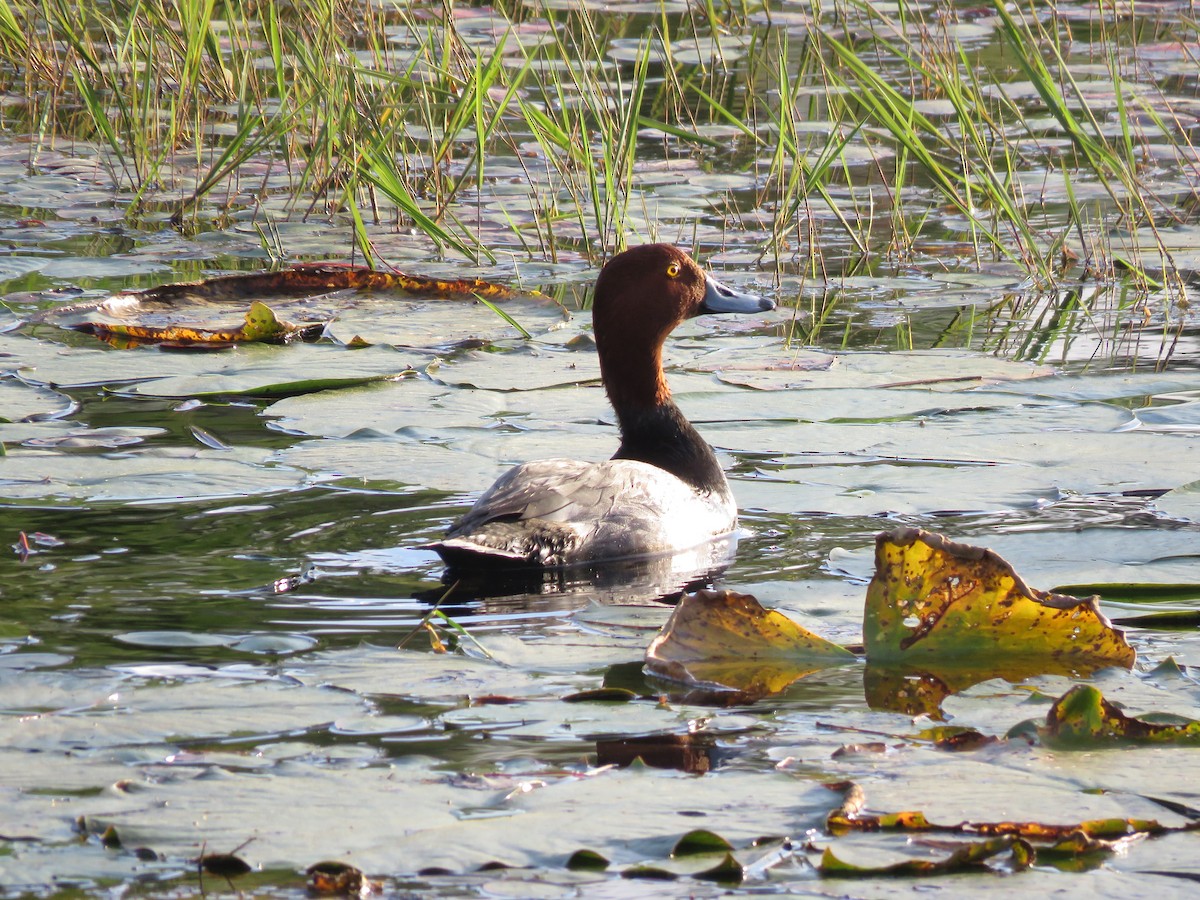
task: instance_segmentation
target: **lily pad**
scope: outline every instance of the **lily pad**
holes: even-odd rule
[[[1195,522],[1200,522],[1200,480],[1181,485],[1155,499],[1154,506],[1166,515],[1176,518],[1185,519]]]
[[[1091,685],[1077,685],[1057,700],[1047,715],[1042,737],[1056,746],[1090,747],[1118,741],[1161,744],[1174,743],[1193,745],[1200,744],[1200,720],[1190,720],[1168,723],[1152,722],[1126,715],[1116,706],[1104,698],[1100,690]]]
[[[6,499],[45,499],[65,502],[111,500],[178,500],[182,498],[244,496],[300,487],[308,481],[305,473],[282,466],[267,467],[265,452],[252,449],[213,450],[184,448],[146,449],[115,457],[84,454],[58,456],[17,446],[8,450],[0,477]]]
[[[878,536],[876,543],[876,572],[868,588],[863,631],[868,657],[873,663],[913,663],[921,659],[981,667],[1010,660],[1042,659],[1057,666],[1067,664],[1089,672],[1105,666],[1132,667],[1135,652],[1099,611],[1094,598],[1082,599],[1030,589],[1008,563],[989,550],[955,543],[931,533],[911,529]]]
[[[646,650],[645,667],[648,673],[684,684],[732,689],[752,698],[778,692],[805,675],[821,669],[854,661],[852,653],[807,631],[782,614],[764,609],[754,596],[728,591],[704,591],[684,595],[668,620]]]
[[[417,366],[426,366],[432,357],[411,351],[401,354],[390,348],[349,349],[324,345],[299,344],[286,349],[256,344],[217,354],[166,353],[151,347],[129,352],[77,349],[68,355],[43,342],[15,339],[13,368],[24,383],[37,386],[54,385],[64,389],[101,386],[134,385],[129,391],[137,396],[188,397],[190,390],[214,391],[228,395],[265,395],[291,393],[320,389],[322,385],[341,386],[397,377]],[[0,354],[6,349],[6,336],[0,334]]]
[[[0,379],[0,423],[30,421],[48,418],[65,414],[72,408],[72,401],[66,396],[54,390],[45,387],[25,385],[10,379]]]

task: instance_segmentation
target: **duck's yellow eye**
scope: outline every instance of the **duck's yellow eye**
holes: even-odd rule
[[[681,266],[676,262],[671,262],[666,269],[666,274],[671,278],[677,278],[681,271]]]

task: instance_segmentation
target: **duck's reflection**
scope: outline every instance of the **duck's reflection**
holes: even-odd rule
[[[596,742],[597,766],[612,765],[624,768],[638,760],[652,768],[671,769],[694,774],[704,774],[715,766],[716,735],[699,733],[672,734],[667,733],[642,736],[600,740]]]
[[[569,610],[594,602],[614,604],[675,603],[683,592],[711,587],[735,559],[738,539],[735,533],[700,546],[674,554],[607,561],[582,565],[550,568],[530,567],[446,568],[441,587],[422,592],[420,599],[447,605],[481,602],[484,609],[502,609],[509,612],[524,602],[546,610],[548,600],[556,609]]]

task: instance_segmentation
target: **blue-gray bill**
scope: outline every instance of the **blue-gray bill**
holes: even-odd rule
[[[706,290],[702,302],[700,313],[747,313],[767,311],[774,309],[776,304],[770,299],[734,289],[716,280],[710,275],[706,275]]]

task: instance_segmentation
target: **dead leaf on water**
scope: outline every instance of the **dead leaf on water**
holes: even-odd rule
[[[872,663],[909,665],[926,668],[932,660],[948,667],[957,662],[985,670],[1012,665],[1042,672],[1060,672],[1064,666],[1082,673],[1109,666],[1131,667],[1136,656],[1121,632],[1113,627],[1097,608],[1096,597],[1083,599],[1031,589],[1007,562],[990,550],[953,542],[940,535],[911,528],[877,536],[874,576],[868,589],[864,621],[864,639],[868,658]]]
[[[196,281],[167,284],[144,290],[123,292],[114,298],[124,303],[170,305],[197,301],[220,302],[242,302],[251,297],[295,298],[346,290],[361,291],[401,291],[412,294],[442,295],[462,299],[473,299],[476,295],[499,300],[538,293],[517,290],[479,279],[445,279],[409,274],[397,271],[385,272],[347,264],[323,262],[297,265],[274,272],[238,273]],[[63,308],[63,312],[79,310],[81,306]]]
[[[308,339],[319,337],[325,323],[290,323],[279,319],[272,308],[260,301],[254,301],[245,315],[244,324],[238,328],[218,329],[204,329],[181,325],[158,326],[142,325],[130,325],[108,322],[86,322],[70,326],[76,330],[93,334],[123,350],[146,343],[172,344],[179,348],[194,346],[213,346],[220,347],[249,342],[279,343],[294,339]]]
[[[309,866],[306,871],[308,878],[307,888],[309,893],[318,895],[355,896],[366,896],[378,890],[378,886],[371,883],[358,868],[339,861],[324,861]]]
[[[704,590],[684,596],[645,653],[645,669],[650,674],[684,684],[722,687],[741,692],[751,699],[775,693],[802,677],[820,669],[853,661],[855,657],[848,651],[809,632],[779,612],[765,610],[754,596],[726,590]]]
[[[909,860],[886,866],[861,867],[846,863],[827,849],[819,867],[822,875],[932,874],[976,866],[1011,847],[1023,845],[1013,861],[1024,867],[1044,856],[1048,860],[1076,859],[1087,856],[1107,855],[1124,850],[1132,842],[1170,832],[1192,830],[1194,826],[1168,827],[1155,820],[1124,818],[1102,819],[1068,823],[1022,822],[1012,821],[939,824],[932,822],[919,810],[865,815],[866,798],[861,786],[852,781],[826,785],[829,789],[843,792],[843,802],[828,814],[825,827],[830,834],[838,836],[853,832],[895,831],[912,834],[941,833],[975,837],[984,839],[972,844],[951,845],[954,853],[942,860]]]
[[[122,349],[149,342],[181,348],[200,347],[210,349],[250,341],[281,342],[294,339],[313,339],[323,334],[327,320],[294,324],[281,320],[264,300],[292,300],[343,291],[367,292],[398,291],[411,295],[441,297],[458,300],[500,301],[523,295],[540,295],[473,278],[448,279],[373,270],[353,265],[321,263],[297,265],[281,271],[226,275],[200,281],[169,284],[140,291],[125,291],[102,301],[58,307],[41,317],[44,321],[92,334]],[[188,305],[240,303],[251,302],[242,327],[222,328],[201,328],[189,323],[151,324],[144,320],[158,310],[177,310]],[[97,314],[144,319],[129,324],[97,319]]]

